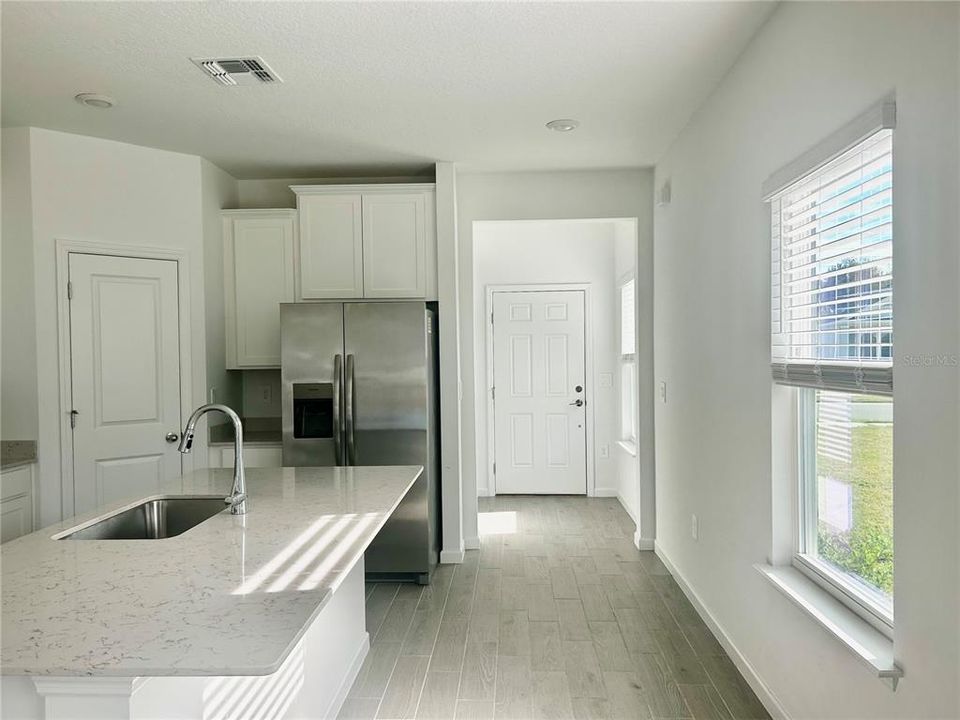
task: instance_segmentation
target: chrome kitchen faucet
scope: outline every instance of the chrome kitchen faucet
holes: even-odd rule
[[[197,421],[204,414],[211,411],[219,411],[226,415],[232,422],[234,429],[234,476],[231,494],[223,500],[230,508],[231,514],[242,515],[246,513],[246,497],[245,477],[242,450],[243,437],[241,420],[234,410],[224,404],[206,404],[196,409],[190,417],[184,430],[179,445],[179,451],[184,455],[191,451]]]

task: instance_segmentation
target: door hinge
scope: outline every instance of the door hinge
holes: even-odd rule
[[[68,280],[67,285],[67,296],[68,300],[72,300],[73,295],[72,288],[72,282]]]
[[[74,409],[70,411],[70,423],[71,429],[76,429],[76,419],[79,413]]]
[[[496,464],[494,461],[492,471],[495,476],[496,473]]]
[[[493,387],[491,387],[491,399],[495,399],[495,386]]]
[[[491,325],[495,324],[494,323],[494,313],[491,313],[490,318]]]

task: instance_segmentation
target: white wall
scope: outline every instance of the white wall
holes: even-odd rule
[[[206,381],[208,401],[210,389],[214,391],[216,402],[225,404],[240,412],[242,404],[242,385],[240,373],[226,371],[225,342],[224,287],[222,209],[238,207],[239,197],[237,180],[205,159],[200,159],[201,179],[204,258],[204,297],[206,340]],[[226,422],[225,417],[211,422]]]
[[[587,398],[593,417],[593,434],[596,456],[586,460],[593,463],[596,495],[617,496],[617,475],[613,449],[618,433],[616,422],[618,406],[617,386],[600,387],[599,376],[607,373],[613,381],[617,367],[614,245],[616,221],[518,221],[514,222],[480,222],[474,225],[475,274],[474,297],[474,364],[484,378],[487,371],[487,289],[491,286],[517,284],[586,284],[590,286],[590,335],[586,338],[593,355],[593,376],[587,378]],[[486,382],[474,384],[477,413],[477,468],[489,468],[493,462],[488,453],[488,407]],[[478,469],[477,483],[480,494],[492,494],[493,489],[488,472],[480,474]],[[600,457],[600,446],[607,446],[608,458]]]
[[[485,472],[475,438],[477,417],[481,410],[476,404],[475,381],[478,371],[482,379],[484,369],[475,367],[474,357],[476,280],[475,276],[473,222],[484,220],[576,219],[591,218],[638,218],[639,254],[643,279],[639,286],[648,290],[652,288],[652,264],[642,265],[652,254],[652,172],[647,169],[626,170],[529,173],[458,173],[457,186],[462,383],[462,468],[464,537],[470,542],[476,539],[477,481]],[[641,361],[640,381],[641,407],[648,407],[641,415],[641,434],[652,433],[652,357]],[[641,508],[642,528],[654,531],[654,507]],[[640,316],[651,313],[652,296],[640,294]],[[643,462],[643,477],[653,483],[653,454]],[[641,346],[653,347],[650,338],[640,337]],[[651,323],[641,318],[644,327],[652,330]]]
[[[289,178],[243,179],[238,181],[239,199],[238,207],[250,209],[257,208],[296,208],[296,196],[290,189],[291,185],[369,184],[374,183],[412,183],[433,182],[433,176],[397,176],[376,178],[367,177],[317,178]]]
[[[655,230],[655,363],[657,379],[668,382],[668,403],[656,405],[658,547],[686,580],[785,712],[793,718],[954,718],[960,716],[960,622],[958,508],[958,367],[914,367],[902,361],[907,355],[958,357],[960,265],[958,254],[958,5],[954,3],[782,3],[714,94],[686,128],[657,167],[657,183],[672,180],[672,204],[657,208]],[[772,551],[771,435],[769,214],[759,195],[762,181],[892,91],[897,92],[898,122],[894,140],[895,332],[895,491],[896,603],[895,654],[906,675],[895,693],[871,675],[855,657],[751,569]],[[690,513],[700,515],[700,542],[690,538]]]
[[[188,281],[191,306],[191,384],[195,406],[205,401],[205,377],[204,248],[200,158],[94,138],[33,128],[29,129],[34,243],[39,436],[38,450],[41,521],[46,525],[60,518],[60,437],[57,299],[54,240],[63,239],[174,249],[186,252],[189,265]],[[197,444],[198,460],[204,458],[205,442]]]
[[[7,128],[2,130],[2,207],[2,244],[0,248],[0,265],[2,269],[0,307],[3,338],[0,344],[0,437],[6,440],[38,440],[36,345],[34,314],[34,277],[30,167],[30,137],[28,128]]]

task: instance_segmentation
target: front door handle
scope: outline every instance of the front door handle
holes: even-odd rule
[[[574,401],[569,403],[570,406],[582,407],[584,405],[584,401],[581,399],[577,399]]]

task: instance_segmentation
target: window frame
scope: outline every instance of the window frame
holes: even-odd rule
[[[879,600],[866,584],[859,584],[818,557],[815,549],[818,535],[817,520],[816,427],[816,388],[796,388],[796,433],[797,453],[796,462],[795,527],[791,563],[794,567],[887,637],[892,639],[894,623],[893,596],[888,607]]]

